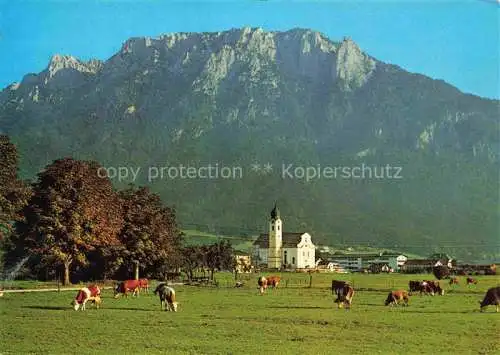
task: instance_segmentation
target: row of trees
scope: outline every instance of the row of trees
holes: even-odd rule
[[[183,249],[183,267],[189,279],[193,277],[194,272],[198,269],[208,270],[210,273],[209,277],[213,281],[214,272],[218,270],[234,270],[237,262],[233,255],[233,248],[228,240],[218,242],[212,245],[190,246]]]
[[[114,276],[127,277],[134,268],[136,278],[140,272],[149,277],[161,276],[157,273],[185,266],[191,271],[193,265],[207,267],[213,271],[217,269],[231,269],[232,248],[227,242],[193,249],[182,247],[182,235],[177,225],[174,209],[163,205],[158,195],[149,191],[147,187],[130,186],[127,190],[115,191],[108,177],[103,177],[98,173],[100,166],[97,162],[80,161],[69,158],[56,160],[39,173],[37,181],[33,183],[19,181],[17,174],[18,159],[16,149],[6,136],[0,136],[0,236],[4,253],[3,262],[4,266],[12,266],[24,257],[29,256],[28,266],[33,276],[43,279],[51,270],[63,269],[63,284],[70,284],[70,274],[78,275],[82,278],[106,279]],[[192,254],[197,256],[204,255],[195,264]]]

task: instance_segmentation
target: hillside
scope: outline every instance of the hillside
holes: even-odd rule
[[[384,63],[364,52],[350,39],[335,41],[309,29],[295,29],[284,32],[268,32],[253,27],[214,33],[173,33],[154,38],[131,38],[110,59],[85,62],[68,55],[55,55],[43,72],[26,76],[0,93],[0,128],[17,144],[21,154],[21,174],[30,179],[49,162],[63,156],[96,160],[106,167],[140,169],[133,183],[150,185],[170,205],[175,205],[182,226],[201,225],[210,233],[254,235],[267,230],[268,212],[276,199],[280,203],[286,231],[308,231],[320,242],[369,245],[373,247],[403,249],[422,255],[442,251],[464,259],[492,259],[500,257],[498,196],[499,126],[499,102],[463,93],[445,82],[405,71],[395,65]],[[335,177],[325,175],[325,169],[377,168],[380,177],[383,167],[389,167],[382,178],[356,178],[340,173]],[[179,174],[180,165],[196,170],[183,178],[159,174],[160,168],[171,167]],[[320,168],[322,177],[306,181],[299,173],[306,168]],[[210,166],[220,169],[218,176],[207,177],[197,169]],[[234,178],[221,178],[222,167],[237,169]],[[130,174],[126,180],[113,179],[119,188],[133,181]]]
[[[218,235],[207,233],[200,232],[195,230],[183,230],[184,235],[184,245],[210,245],[215,243],[221,240],[226,240],[230,242],[232,246],[235,250],[242,251],[247,253],[251,253],[253,248],[253,243],[257,237],[255,236],[226,236]]]

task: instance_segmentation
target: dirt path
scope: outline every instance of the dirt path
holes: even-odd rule
[[[66,287],[63,287],[59,288],[50,288],[30,289],[17,289],[11,290],[9,289],[5,290],[1,290],[0,292],[7,293],[22,293],[41,292],[56,292],[61,291],[59,292],[66,291],[77,291],[81,289],[83,287],[72,287],[70,288]],[[107,287],[99,287],[103,290],[108,289],[113,289],[113,287],[109,286]]]
[[[78,287],[68,287],[52,288],[48,288],[26,289],[9,289],[1,290],[0,288],[0,296],[3,292],[4,294],[11,293],[21,293],[42,292],[53,292],[72,291],[76,291],[80,290],[80,289],[85,286],[82,286]],[[101,287],[100,286],[101,290],[105,290],[114,289],[114,287],[112,286],[104,286],[106,287]],[[166,284],[174,286],[177,285],[185,285],[182,283],[168,283]]]

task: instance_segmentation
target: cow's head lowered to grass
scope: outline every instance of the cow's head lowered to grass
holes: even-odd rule
[[[80,310],[78,309],[85,310],[86,308],[86,303],[91,302],[95,304],[98,309],[102,301],[100,296],[101,292],[99,287],[95,285],[91,286],[82,288],[78,292],[75,298],[71,303],[75,311]]]
[[[90,299],[87,301],[95,304],[96,308],[99,308],[102,303],[102,300],[100,296],[97,296]],[[83,310],[85,310],[84,304],[83,303],[79,303],[75,300],[74,299],[71,303],[71,304],[76,312],[77,311],[81,308]]]
[[[178,312],[178,303],[176,297],[176,293],[174,289],[170,287],[165,283],[160,283],[157,287],[154,292],[155,295],[158,294],[160,299],[161,309],[165,309],[165,311],[169,311]]]

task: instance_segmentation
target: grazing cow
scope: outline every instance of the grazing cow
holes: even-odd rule
[[[168,286],[164,283],[160,283],[154,291],[154,295],[158,294],[160,299],[161,305],[161,309],[166,311],[170,311],[177,312],[178,306],[176,299],[176,294],[174,289]]]
[[[139,279],[139,288],[140,290],[144,290],[145,292],[149,292],[149,284],[148,279],[144,278],[146,279]]]
[[[412,294],[414,292],[420,292],[420,294],[425,294],[425,295],[429,294],[433,296],[437,293],[437,294],[442,295],[444,295],[444,291],[441,287],[439,281],[434,281],[424,280],[422,281],[409,281],[409,294]]]
[[[332,280],[332,281],[331,290],[333,295],[335,292],[336,294],[345,287],[350,285],[346,281]]]
[[[500,304],[500,286],[499,286],[488,289],[485,295],[483,301],[480,302],[480,311],[483,312],[487,306],[494,305],[496,306],[496,312],[499,312]]]
[[[420,295],[425,294],[431,294],[433,295],[432,287],[430,286],[429,281],[409,281],[409,293],[411,294],[414,292],[420,292]]]
[[[477,284],[477,280],[469,277],[467,277],[466,282],[467,285],[473,284],[475,285]]]
[[[429,293],[434,296],[436,294],[440,295],[444,295],[444,289],[441,288],[439,281],[434,281],[424,280],[423,283],[424,285],[425,283],[424,290],[425,293]]]
[[[403,306],[408,306],[409,299],[408,292],[404,290],[399,290],[395,291],[392,291],[389,293],[385,303],[386,306],[390,304],[391,306],[396,305],[403,303]]]
[[[449,282],[450,285],[454,285],[454,284],[458,285],[459,283],[459,281],[457,277],[452,277]]]
[[[258,280],[258,284],[261,296],[263,293],[264,295],[265,288],[266,290],[268,286],[268,282],[267,280],[264,276],[260,276]]]
[[[140,283],[139,280],[126,280],[116,285],[114,292],[114,297],[117,298],[122,294],[123,294],[127,297],[128,297],[128,293],[129,291],[133,292],[133,295],[136,296],[138,295],[140,287]]]
[[[279,276],[269,276],[268,275],[267,280],[268,287],[276,288],[280,282],[280,280],[281,280]]]
[[[443,296],[445,293],[444,289],[441,287],[439,281],[434,281],[434,292],[438,294],[439,295]]]
[[[422,282],[420,281],[409,281],[409,292],[410,294],[414,292],[418,292],[422,293],[423,288],[422,286]]]
[[[346,284],[341,288],[337,288],[336,291],[337,298],[334,302],[338,304],[338,308],[342,308],[344,305],[346,309],[350,309],[352,304],[352,300],[354,295],[354,289],[350,286]]]
[[[101,298],[101,292],[100,288],[96,285],[90,285],[79,290],[75,298],[71,304],[76,312],[80,307],[83,312],[86,308],[86,302],[93,302],[96,306],[97,309],[102,301]]]
[[[433,296],[434,294],[432,288],[429,283],[429,282],[424,280],[424,281],[421,282],[421,294],[423,293],[425,295],[431,294]]]

